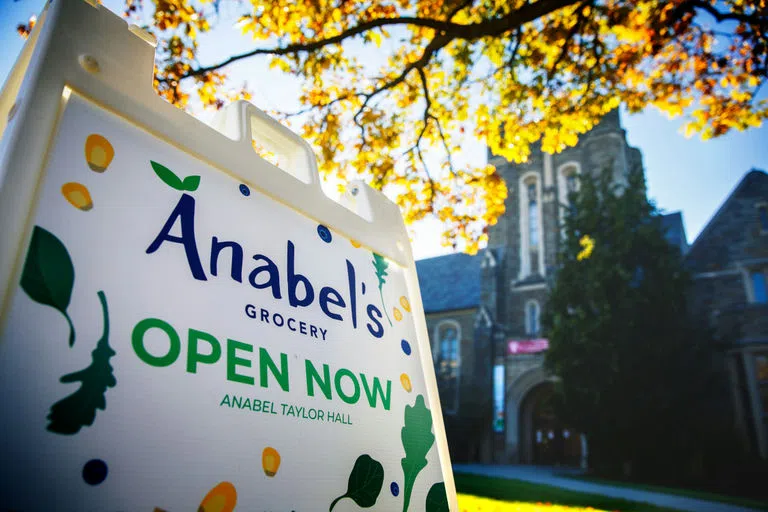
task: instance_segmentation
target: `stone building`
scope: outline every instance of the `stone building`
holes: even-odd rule
[[[488,247],[474,256],[455,254],[417,261],[417,266],[452,461],[585,465],[588,448],[585,437],[560,423],[547,404],[556,377],[548,374],[542,366],[548,342],[541,332],[540,315],[550,289],[561,237],[561,222],[569,191],[578,187],[577,174],[612,169],[615,183],[625,184],[628,170],[642,166],[641,152],[628,145],[617,111],[606,116],[594,129],[581,137],[578,145],[553,156],[534,148],[528,162],[516,165],[491,154],[488,159],[504,177],[509,189],[505,215],[490,229]],[[680,213],[663,216],[667,239],[690,257],[696,276],[697,307],[711,309],[709,316],[718,321],[722,330],[734,325],[747,327],[732,349],[732,372],[744,390],[739,396],[745,412],[755,410],[761,398],[765,408],[765,385],[755,387],[758,373],[765,378],[765,358],[756,346],[768,347],[768,315],[746,303],[763,300],[768,266],[767,237],[746,226],[759,216],[763,220],[768,196],[762,191],[762,202],[755,200],[749,208],[731,196],[689,251]],[[718,290],[728,276],[754,276],[754,269],[761,269],[763,280],[752,292],[742,283],[742,296],[723,306],[728,299]],[[744,412],[743,425],[763,426],[760,436],[751,437],[766,445],[764,408],[760,416]],[[729,244],[728,260],[723,260],[720,244]]]
[[[744,451],[768,459],[768,285],[768,174],[753,169],[741,181],[704,228],[691,247],[686,257],[686,263],[694,277],[693,302],[697,318],[706,319],[713,330],[716,341],[725,353],[731,385],[734,425],[740,433]]]

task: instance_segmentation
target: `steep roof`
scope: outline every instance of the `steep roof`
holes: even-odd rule
[[[453,254],[430,258],[416,261],[416,265],[424,309],[426,313],[430,313],[476,307],[480,304],[481,266],[483,250],[476,255],[472,256],[462,253]]]
[[[757,203],[768,202],[768,173],[753,169],[745,175],[705,226],[691,246],[686,257],[687,265],[695,272],[704,272],[725,269],[737,262],[765,256],[765,244],[764,237],[754,234],[757,227],[757,212],[755,207]]]
[[[685,230],[683,224],[681,211],[668,214],[661,216],[662,227],[665,231],[665,237],[669,243],[679,248],[682,254],[686,254],[688,247]]]

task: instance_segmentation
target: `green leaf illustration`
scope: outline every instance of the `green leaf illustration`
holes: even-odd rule
[[[70,328],[69,343],[70,348],[75,343],[75,330],[67,311],[70,302],[74,281],[74,268],[68,252],[63,243],[54,235],[40,226],[35,226],[22,273],[20,285],[32,300],[53,307],[63,314]]]
[[[428,512],[449,512],[448,498],[445,490],[445,486],[443,482],[439,482],[434,484],[427,493],[425,511]]]
[[[108,361],[116,353],[109,345],[109,320],[106,297],[102,290],[98,294],[102,307],[104,327],[102,336],[92,353],[92,362],[87,368],[61,377],[59,381],[63,383],[80,382],[80,388],[76,391],[53,405],[50,410],[48,417],[49,423],[47,427],[49,431],[61,434],[75,434],[84,426],[91,426],[95,419],[97,409],[105,410],[106,406],[105,393],[108,387],[115,387],[117,382],[112,372],[113,368]]]
[[[435,437],[432,433],[432,417],[430,411],[425,405],[424,396],[417,395],[414,406],[406,406],[404,416],[404,426],[401,430],[401,439],[406,456],[400,460],[404,475],[404,499],[403,512],[408,510],[411,495],[417,475],[427,464],[426,456],[434,442]]]
[[[383,298],[383,286],[386,282],[385,276],[387,276],[388,263],[384,257],[376,253],[373,253],[373,263],[378,280],[378,286],[380,293],[382,307],[391,327],[392,323],[389,317]]]
[[[333,501],[330,506],[329,511],[330,512],[339,501],[344,498],[350,498],[359,506],[363,508],[368,508],[373,506],[376,502],[383,485],[384,474],[383,465],[365,453],[358,457],[350,474],[346,493]]]
[[[166,167],[154,161],[150,161],[152,168],[161,180],[174,189],[181,191],[187,190],[182,181],[175,173]]]
[[[200,176],[196,175],[192,175],[185,178],[182,183],[183,189],[191,192],[197,190],[200,183]]]

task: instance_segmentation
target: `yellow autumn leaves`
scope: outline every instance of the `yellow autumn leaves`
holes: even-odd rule
[[[589,258],[591,255],[595,245],[595,240],[588,235],[584,235],[580,238],[579,243],[582,248],[580,252],[577,255],[577,261],[581,261]]]
[[[652,0],[612,0],[600,3],[575,3],[559,9],[557,1],[491,0],[458,4],[444,0],[371,0],[366,2],[270,0],[244,2],[235,30],[254,41],[252,58],[266,57],[275,72],[289,74],[301,82],[297,111],[302,135],[316,148],[321,174],[344,181],[360,178],[389,194],[400,206],[409,224],[434,215],[442,223],[444,243],[472,253],[487,239],[488,229],[504,211],[507,187],[497,170],[478,161],[461,166],[455,161],[471,132],[495,154],[513,162],[527,162],[535,142],[546,152],[558,152],[573,145],[607,113],[623,104],[633,113],[651,105],[673,116],[687,116],[687,134],[699,133],[706,138],[759,125],[768,115],[768,100],[758,100],[754,94],[765,81],[757,15],[764,6],[757,0],[726,0],[680,9],[678,3]],[[204,105],[219,108],[227,99],[227,52],[207,60],[214,65],[198,69],[198,34],[210,29],[206,19],[217,17],[214,4],[192,0],[158,0],[153,18],[160,41],[155,85],[164,97],[183,108],[194,91]],[[715,10],[741,22],[722,27],[712,17],[711,26],[694,23],[703,9]],[[524,15],[533,9],[541,14],[535,18]]]
[[[508,502],[462,494],[458,494],[459,511],[462,512],[606,512],[601,510],[589,507],[585,508],[543,503]]]

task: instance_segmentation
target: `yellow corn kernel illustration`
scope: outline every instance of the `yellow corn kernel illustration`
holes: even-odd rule
[[[108,140],[103,136],[96,134],[92,134],[87,137],[85,145],[85,155],[87,163],[92,170],[100,173],[105,171],[111,162],[114,156],[114,149]]]
[[[403,317],[402,313],[401,312],[397,307],[393,307],[393,315],[396,321],[401,321]]]
[[[360,248],[361,247],[361,243],[359,241],[355,240],[350,240],[351,245],[356,248]]]
[[[70,182],[64,184],[60,190],[69,203],[75,207],[83,211],[87,211],[93,208],[93,204],[90,193],[86,187],[80,183],[74,182]]]
[[[409,377],[406,373],[402,373],[400,377],[400,381],[403,388],[409,393],[412,391],[412,387],[411,382]]]
[[[233,512],[237,501],[237,493],[234,485],[225,481],[218,484],[208,492],[198,508],[198,512]]]
[[[411,308],[410,304],[408,300],[405,296],[401,296],[399,300],[400,303],[403,308],[406,312],[411,312]]]
[[[270,477],[274,477],[276,474],[279,468],[281,460],[279,453],[274,448],[270,447],[266,447],[263,451],[262,456],[262,463],[265,474]]]

